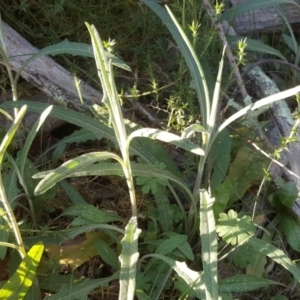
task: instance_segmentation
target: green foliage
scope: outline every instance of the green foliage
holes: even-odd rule
[[[300,243],[299,239],[300,227],[299,223],[295,222],[297,221],[293,219],[292,216],[285,214],[282,215],[281,224],[283,228],[283,231],[286,237],[289,244],[295,251],[299,252],[300,250]]]
[[[20,265],[16,271],[11,277],[5,284],[0,291],[0,299],[24,299],[25,296],[29,289],[32,285],[36,274],[36,270],[41,259],[44,248],[44,245],[38,244],[31,248],[23,259]]]
[[[107,112],[95,105],[92,109],[94,117],[57,106],[50,107],[37,103],[27,103],[29,109],[42,115],[32,128],[16,158],[7,154],[7,149],[27,108],[22,108],[11,128],[7,133],[0,147],[0,161],[3,172],[0,182],[0,188],[2,205],[0,212],[2,229],[0,246],[16,248],[23,260],[16,274],[27,268],[29,274],[18,276],[18,283],[14,274],[4,286],[9,293],[18,287],[23,298],[36,277],[36,264],[30,265],[24,244],[21,232],[23,227],[14,220],[13,210],[19,205],[16,199],[22,192],[26,197],[34,230],[25,222],[27,232],[30,236],[25,238],[26,247],[42,240],[49,257],[53,255],[52,261],[41,262],[41,274],[55,284],[51,288],[41,279],[42,287],[55,293],[44,299],[88,299],[88,294],[97,289],[101,294],[109,293],[114,281],[119,280],[118,291],[119,299],[157,299],[164,297],[179,299],[190,297],[201,299],[232,299],[231,294],[253,291],[280,283],[261,277],[261,268],[254,274],[251,270],[258,264],[264,265],[266,255],[287,270],[300,282],[299,269],[283,251],[273,245],[271,238],[265,238],[269,231],[274,232],[274,228],[266,230],[260,239],[254,237],[257,227],[252,219],[243,211],[247,193],[255,181],[262,180],[268,162],[245,145],[233,146],[227,125],[247,114],[246,121],[258,120],[256,110],[282,98],[282,94],[266,98],[242,108],[219,126],[217,120],[225,49],[217,72],[213,70],[203,58],[211,45],[211,40],[207,41],[199,48],[200,31],[207,34],[200,26],[195,1],[174,4],[175,14],[182,14],[181,25],[169,7],[152,0],[143,0],[140,8],[154,22],[146,26],[157,34],[158,23],[163,22],[179,48],[176,58],[177,78],[172,84],[176,86],[174,94],[169,92],[167,101],[170,111],[168,129],[170,125],[182,131],[181,135],[155,128],[143,128],[123,119],[121,104],[130,90],[130,97],[138,98],[142,95],[137,84],[139,78],[135,78],[134,86],[118,95],[113,65],[123,69],[116,70],[117,76],[132,69],[113,54],[114,40],[102,41],[95,27],[86,24],[93,44],[68,42],[53,43],[28,60],[27,64],[40,55],[70,54],[94,58],[103,93],[103,99]],[[48,148],[41,157],[53,151],[52,170],[37,173],[37,163],[28,158],[30,148],[42,123],[49,114],[81,127],[77,131]],[[104,200],[93,205],[87,203],[80,189],[76,190],[69,178],[78,177],[108,177],[114,180],[125,179],[128,190],[115,199],[108,210]],[[82,249],[101,258],[100,264],[108,266],[108,275],[98,270],[94,273],[102,278],[85,280],[72,278],[74,272],[61,279],[58,268],[67,253],[79,253]],[[182,171],[172,160],[167,150],[159,145],[158,141],[196,155],[197,166],[191,166],[197,177],[187,184]],[[59,195],[58,184],[70,199],[53,221],[60,220],[67,229],[52,228],[41,222],[45,202]],[[158,55],[165,41],[159,35],[146,54],[138,44],[132,46],[137,59],[141,56],[148,72],[153,95],[158,98],[159,84],[162,76],[157,80],[152,63],[152,55]],[[66,159],[59,167],[55,166],[68,146],[98,139],[106,142],[107,151],[93,151]],[[290,209],[298,195],[295,185],[288,183],[268,198],[276,209]],[[289,244],[296,251],[300,251],[296,238],[299,234],[299,224],[288,215],[279,215],[278,219]],[[239,59],[243,62],[245,49],[284,58],[280,52],[261,43],[250,40],[237,43]],[[219,260],[232,255],[234,262],[249,273],[221,279],[218,268]],[[267,4],[266,0],[253,5],[237,8],[237,13]],[[143,34],[142,20],[134,17],[134,29]],[[0,104],[5,109],[22,107],[23,102]],[[117,202],[129,202],[128,208],[112,210]],[[53,5],[52,9],[63,11],[65,3]],[[30,11],[31,5],[19,4],[18,9]],[[285,41],[290,49],[294,42],[292,38],[284,37]],[[285,92],[288,96],[299,92],[299,87]],[[145,195],[135,191],[134,179]],[[160,19],[155,19],[146,7],[147,5]],[[41,246],[36,252],[40,262],[42,251]],[[4,154],[7,158],[9,167],[4,168]],[[2,48],[3,61],[9,61]],[[194,115],[201,115],[201,126]],[[17,241],[10,242],[11,231]],[[17,79],[11,76],[12,85],[16,85]],[[222,258],[218,256],[219,251],[226,251]],[[113,6],[112,2],[107,2],[105,8]],[[0,257],[4,258],[7,252],[3,250]],[[192,8],[191,17],[186,13]],[[113,275],[111,269],[119,271]],[[60,282],[54,281],[55,275]],[[180,51],[185,62],[179,56]],[[218,241],[217,233],[222,240]]]
[[[274,207],[280,211],[284,208],[291,208],[298,197],[298,190],[294,182],[288,182],[284,183],[276,193],[273,193],[269,195],[269,200],[273,207]]]
[[[241,244],[251,235],[254,234],[255,228],[254,224],[252,224],[250,217],[244,215],[242,218],[238,218],[236,212],[232,210],[229,210],[228,214],[224,213],[221,213],[220,216],[216,230],[221,237],[226,241],[226,243],[234,245]]]
[[[144,194],[148,194],[151,191],[152,194],[154,195],[158,193],[159,187],[162,187],[168,185],[168,182],[165,180],[158,177],[148,178],[150,177],[137,177],[136,180],[136,184],[142,186],[142,190]],[[162,170],[165,169],[165,165],[162,163],[157,162],[155,165],[157,167]]]

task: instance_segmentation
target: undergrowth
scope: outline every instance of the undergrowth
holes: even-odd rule
[[[91,107],[92,117],[64,107],[21,101],[5,102],[1,104],[1,111],[8,116],[9,109],[16,108],[11,118],[15,121],[4,131],[0,151],[1,234],[0,239],[0,256],[3,265],[2,284],[0,299],[186,299],[249,299],[255,297],[275,299],[296,299],[299,295],[299,220],[290,212],[298,196],[297,186],[289,181],[276,182],[275,189],[268,171],[271,163],[280,161],[280,153],[295,141],[296,126],[299,121],[299,97],[296,95],[295,124],[289,137],[282,139],[274,153],[253,150],[252,143],[265,150],[263,142],[247,123],[266,123],[265,116],[258,118],[261,109],[285,97],[292,97],[300,92],[299,86],[252,103],[246,96],[243,108],[240,95],[233,101],[222,103],[221,98],[232,91],[233,72],[224,59],[225,54],[203,6],[197,6],[198,1],[171,1],[170,7],[154,0],[130,1],[77,2],[57,1],[22,2],[5,8],[2,12],[4,21],[18,20],[16,26],[34,45],[42,48],[50,44],[61,51],[60,63],[101,90],[106,111],[96,104]],[[77,126],[72,133],[50,143],[38,157],[30,151],[44,120],[50,115]],[[137,103],[147,104],[152,116],[143,126],[124,119],[122,111],[143,114]],[[40,117],[28,131],[24,140],[13,140],[15,135],[25,131],[21,124],[27,110],[38,113]],[[247,62],[246,49],[253,50],[254,40],[236,42],[235,58],[240,67]],[[8,76],[2,87],[11,84],[14,92],[18,88],[5,51],[5,40],[1,39],[0,50]],[[109,51],[122,58],[131,73],[115,67]],[[269,55],[284,57],[278,51],[262,43],[257,51]],[[92,43],[94,59],[80,57],[76,54],[87,48],[85,43]],[[291,47],[293,36],[283,38],[298,59],[299,50]],[[58,44],[66,38],[79,44]],[[226,110],[228,103],[237,113]],[[219,17],[221,8],[215,9]],[[292,78],[298,75],[291,71]]]

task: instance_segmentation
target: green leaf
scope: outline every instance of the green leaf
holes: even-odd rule
[[[172,253],[175,249],[179,247],[179,246],[187,241],[187,236],[185,235],[179,235],[177,234],[163,241],[156,250],[155,253],[164,255]]]
[[[225,181],[216,188],[218,189],[213,190],[212,193],[215,198],[215,202],[213,207],[215,219],[217,219],[218,218],[220,213],[224,212],[226,208],[229,201],[232,190],[232,188],[230,182],[226,180],[227,181]]]
[[[181,137],[185,139],[189,138],[194,135],[194,133],[198,132],[203,133],[207,133],[207,131],[199,124],[193,124],[189,126],[184,129],[181,134]]]
[[[219,287],[221,292],[232,293],[239,293],[252,291],[261,288],[267,287],[272,284],[280,284],[280,283],[270,280],[252,275],[237,275],[232,277],[221,280],[220,281]]]
[[[212,207],[215,199],[210,197],[207,191],[201,189],[200,194],[200,235],[202,247],[202,260],[204,275],[206,299],[210,300],[218,299],[218,294],[217,261],[218,263],[217,254],[217,238],[216,234],[215,221]]]
[[[42,179],[36,187],[35,191],[35,195],[42,194],[55,185],[55,184],[69,176],[72,176],[73,173],[82,169],[100,160],[113,159],[120,161],[120,157],[113,153],[109,152],[91,152],[93,153],[84,154],[80,156],[70,160],[66,162],[56,169],[50,172],[46,177]]]
[[[108,119],[98,116],[98,120],[91,117],[64,107],[52,105],[54,106],[50,114],[53,117],[58,118],[67,122],[86,129],[95,135],[97,139],[107,139],[113,142],[117,147],[117,141],[113,129],[107,126]],[[178,176],[181,174],[178,168],[168,153],[160,145],[153,143],[153,141],[149,139],[144,139],[136,138],[131,144],[131,155],[136,155],[143,159],[145,162],[150,163],[163,162],[169,171]],[[25,104],[28,105],[28,110],[37,113],[42,113],[48,106],[47,104],[28,101],[11,101],[1,103],[0,107],[6,109],[18,107],[18,108]],[[128,132],[129,132],[129,124],[127,128]],[[130,123],[131,127],[134,123]]]
[[[95,240],[94,244],[97,251],[100,256],[105,262],[116,270],[119,270],[119,263],[118,258],[115,252],[111,247],[107,245],[108,244],[99,238]]]
[[[296,251],[300,252],[300,227],[298,223],[296,221],[291,215],[283,214],[282,217],[280,224],[281,223],[283,227],[284,233],[290,246]]]
[[[253,150],[248,147],[247,145],[243,145],[238,151],[236,157],[232,163],[231,163],[228,175],[227,174],[226,179],[231,185],[231,193],[230,198],[228,204],[232,204],[236,200],[240,199],[251,186],[254,180],[258,180],[262,179],[264,175],[264,170],[269,166],[269,160],[263,157]]]
[[[244,216],[241,218],[237,218],[237,213],[232,210],[228,210],[228,214],[224,213],[221,213],[218,222],[216,229],[220,237],[222,237],[226,243],[234,245],[240,244],[248,238],[252,233],[253,235],[256,229],[249,216]]]
[[[163,233],[164,232],[173,231],[174,212],[170,204],[168,194],[165,188],[161,187],[159,187],[157,193],[154,194],[154,200],[156,204],[159,215],[159,217],[158,221],[161,227]]]
[[[24,70],[29,63],[37,58],[42,56],[49,55],[54,56],[60,54],[70,54],[74,56],[78,56],[89,57],[94,58],[93,50],[91,45],[83,43],[73,42],[69,42],[66,38],[65,40],[57,44],[52,45],[44,48],[39,51],[29,59],[23,64],[21,70],[18,72],[20,73]],[[131,68],[123,61],[110,53],[106,52],[106,55],[111,59],[113,64],[118,67],[131,72]]]
[[[25,141],[25,143],[22,149],[20,159],[20,170],[21,178],[24,178],[24,169],[26,165],[27,157],[31,146],[39,130],[43,124],[50,113],[53,107],[52,106],[48,106],[43,112],[34,124],[32,128]]]
[[[85,204],[86,202],[82,196],[79,193],[71,184],[64,180],[60,182],[60,185],[66,194],[73,204]]]
[[[154,166],[146,164],[141,164],[132,162],[131,165],[133,175],[135,176],[151,178],[156,178],[160,179],[164,182],[169,180],[175,183],[181,190],[185,195],[187,200],[190,201],[193,197],[189,189],[188,189],[183,181],[172,173],[166,170],[163,170]],[[124,176],[123,169],[119,163],[103,163],[99,164],[93,164],[86,167],[81,170],[68,175],[68,177],[97,176],[106,176],[111,175]],[[53,171],[46,171],[35,174],[34,178],[44,178]]]
[[[247,267],[249,263],[251,263],[253,257],[253,253],[252,249],[249,245],[245,244],[243,244],[238,247],[232,252],[231,256],[235,265],[240,267],[241,268],[245,268]]]
[[[294,51],[296,50],[294,46],[295,46],[294,41],[294,39],[290,36],[284,33],[283,34],[282,36],[285,43],[290,49],[291,50],[297,55],[298,54]]]
[[[119,300],[129,300],[134,298],[136,281],[136,275],[137,271],[136,268],[139,255],[138,248],[138,238],[141,232],[141,231],[138,227],[137,222],[137,218],[132,216],[125,228],[125,234],[121,242],[122,244],[122,249],[121,254],[119,257],[121,264],[120,281]]]
[[[129,141],[136,137],[147,137],[156,140],[158,140],[171,144],[197,155],[202,155],[202,157],[205,153],[204,152],[200,147],[193,143],[179,136],[169,132],[157,129],[149,128],[142,128],[132,132],[128,138]]]
[[[213,171],[211,179],[211,189],[214,191],[224,178],[227,172],[230,163],[231,157],[230,153],[231,151],[231,138],[228,129],[224,129],[217,137],[214,142],[212,146],[211,153],[210,163],[212,166]]]
[[[204,286],[202,278],[201,273],[192,270],[188,268],[185,262],[179,262],[160,254],[151,254],[143,256],[143,260],[149,257],[159,259],[163,261],[173,268],[176,273],[188,284],[188,286],[194,290],[196,294],[196,297],[200,299],[205,299],[205,286]]]
[[[282,186],[281,186],[277,193],[280,201],[285,207],[292,208],[293,205],[295,201],[298,197],[298,190],[294,182],[287,182]]]
[[[251,51],[265,54],[272,55],[276,56],[285,61],[288,61],[285,57],[281,52],[276,49],[257,40],[247,38],[246,42],[247,46],[246,47],[246,51]],[[226,37],[228,41],[228,42],[233,49],[234,50],[238,50],[238,43],[240,40],[244,40],[245,38],[241,36],[228,36]]]
[[[61,216],[67,215],[70,216],[77,216],[79,220],[83,219],[87,220],[89,224],[102,224],[112,222],[123,222],[124,220],[114,212],[110,211],[105,211],[101,210],[90,204],[85,203],[87,204],[76,204],[67,209],[63,212]],[[81,225],[83,224],[78,224],[74,221],[70,224],[73,226]]]
[[[136,179],[136,184],[142,186],[142,190],[144,194],[148,194],[151,191],[153,195],[155,195],[161,187],[167,186],[168,185],[168,181],[156,176],[157,177],[148,177],[138,176]],[[156,163],[155,166],[159,169],[163,170],[165,167],[166,166],[162,163]]]
[[[253,237],[251,237],[245,242],[248,244],[252,247],[253,251],[255,251],[265,255],[269,257],[279,264],[291,273],[292,273],[297,281],[300,282],[300,271],[299,269],[290,259],[283,251],[277,248],[271,244],[264,240],[261,240],[257,238]]]
[[[156,254],[167,255],[173,253],[177,249],[183,244],[187,242],[187,238],[189,238],[185,235],[180,235],[176,233],[173,233],[169,238],[164,240],[161,242],[160,243],[155,252]],[[155,259],[151,259],[149,263],[147,265],[145,269],[145,272],[148,272],[153,266],[158,261]],[[161,264],[158,265],[161,266]]]
[[[42,244],[35,244],[29,251],[24,258],[16,271],[13,275],[5,284],[0,291],[0,299],[6,300],[9,299],[23,299],[31,286],[36,275],[36,268],[37,268],[43,253],[44,247]]]
[[[60,291],[54,295],[48,296],[43,299],[47,300],[67,300],[74,299],[87,300],[88,298],[88,294],[93,290],[97,288],[103,287],[107,287],[109,283],[110,282],[118,279],[118,273],[116,273],[110,277],[97,279],[92,280],[90,279],[85,280],[84,282],[70,287],[69,285],[63,285]]]

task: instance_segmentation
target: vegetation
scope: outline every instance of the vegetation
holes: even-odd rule
[[[291,81],[299,78],[299,72],[277,62],[276,69],[286,73],[280,82],[284,92],[254,102],[235,93],[235,72],[225,59],[225,51],[207,12],[206,0],[201,8],[196,0],[174,1],[168,6],[162,1],[149,0],[135,1],[81,1],[76,5],[62,1],[53,3],[41,0],[38,5],[24,0],[2,11],[4,21],[21,19],[18,30],[40,48],[52,45],[53,53],[61,52],[60,62],[102,91],[105,110],[96,104],[85,114],[63,107],[25,101],[3,102],[0,111],[14,121],[8,129],[3,128],[3,138],[0,147],[0,177],[1,219],[0,257],[2,266],[0,299],[254,299],[297,299],[299,295],[300,271],[299,267],[300,235],[299,221],[290,211],[298,196],[298,189],[290,182],[282,182],[280,188],[274,189],[268,171],[270,164],[280,159],[279,153],[293,141],[293,135],[281,141],[277,149],[266,155],[251,146],[250,140],[267,152],[256,131],[247,125],[247,120],[262,126],[268,121],[268,115],[258,110],[286,97],[295,97],[295,123],[299,122],[299,86],[289,89]],[[300,49],[294,37],[285,33],[278,45],[287,51],[280,52],[269,45],[252,40],[236,39],[235,61],[241,67],[258,54],[287,61],[290,57],[280,54],[293,52],[292,58],[298,58]],[[77,126],[73,132],[47,145],[36,146],[37,133],[49,114]],[[5,41],[1,39],[0,53],[8,75],[2,78],[2,90],[11,84],[14,100],[18,100],[15,92],[20,86],[15,80],[19,75],[12,72],[5,50]],[[38,112],[41,116],[21,141],[22,120],[28,111]],[[138,124],[124,118],[122,111],[133,111],[145,119]],[[86,46],[91,42],[94,59],[78,56]],[[111,56],[123,58],[122,68],[114,68]],[[223,7],[217,4],[212,17],[219,19]],[[66,37],[77,42],[76,46],[67,41],[60,43]],[[135,108],[147,106],[147,114]],[[14,116],[9,116],[10,108],[15,108]],[[227,101],[232,96],[236,101]]]

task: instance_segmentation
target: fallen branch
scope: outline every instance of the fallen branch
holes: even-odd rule
[[[21,76],[33,85],[54,99],[63,99],[66,105],[73,108],[78,111],[82,111],[86,109],[91,105],[95,103],[100,103],[103,95],[89,85],[82,81],[80,84],[81,93],[84,100],[83,104],[80,102],[75,84],[74,78],[72,74],[49,57],[43,56],[44,57],[39,57],[33,61],[22,71]],[[18,72],[21,68],[25,61],[29,59],[33,55],[38,52],[38,49],[33,46],[6,23],[2,22],[2,24],[5,46],[11,67],[14,71]]]

